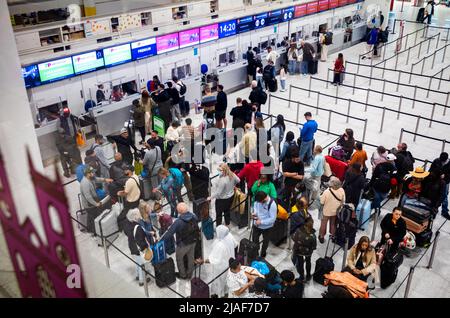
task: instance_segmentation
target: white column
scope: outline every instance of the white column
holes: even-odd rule
[[[43,167],[32,115],[21,71],[21,67],[6,0],[0,0],[0,94],[1,98],[0,105],[0,149],[4,159],[17,211],[21,222],[28,216],[32,219],[38,233],[45,242],[43,229],[34,190],[29,172],[26,147],[28,148],[36,169],[43,172]]]

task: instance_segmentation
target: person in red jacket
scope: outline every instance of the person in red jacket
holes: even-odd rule
[[[348,168],[348,164],[344,162],[334,158],[330,156],[326,156],[325,158],[327,162],[330,166],[332,173],[342,182],[344,181],[346,172]]]
[[[345,69],[344,65],[344,61],[343,54],[341,53],[339,53],[338,57],[335,62],[334,71],[334,75],[333,84],[336,85],[341,85],[343,81],[343,76]]]
[[[247,184],[247,188],[250,194],[250,190],[255,182],[260,178],[261,171],[264,167],[263,163],[261,161],[253,160],[244,166],[244,168],[239,172],[238,177],[242,180],[246,179],[245,180]]]

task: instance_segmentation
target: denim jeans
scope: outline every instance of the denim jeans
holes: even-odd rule
[[[308,61],[302,61],[301,64],[301,74],[307,75],[308,73]]]
[[[300,149],[300,158],[303,162],[305,155],[306,157],[306,158],[304,162],[308,165],[309,165],[312,159],[312,148],[314,141],[315,140],[310,140],[312,141],[302,141]]]
[[[286,80],[280,80],[282,90],[285,90],[286,88]]]
[[[372,209],[379,209],[381,206],[381,202],[387,197],[389,193],[382,193],[375,190],[374,191],[374,199],[372,203]]]
[[[141,266],[144,264],[144,260],[143,260],[142,256],[138,255],[134,255],[134,259],[137,264],[136,265],[136,277],[140,278],[139,279],[139,282],[142,283],[144,282],[144,273]]]
[[[297,61],[293,60],[289,60],[288,63],[288,70],[290,75],[292,75],[296,73],[297,65]]]
[[[444,194],[443,194],[444,196],[442,204],[442,214],[448,214],[449,211],[448,206],[448,202],[449,188],[449,184],[446,184]]]

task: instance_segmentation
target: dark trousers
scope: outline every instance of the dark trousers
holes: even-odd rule
[[[295,198],[293,198],[293,197],[295,193],[295,189],[296,185],[286,185],[285,183],[283,194],[283,200],[286,207],[289,208],[295,204]]]
[[[270,235],[271,228],[263,230],[255,226],[253,226],[253,234],[252,241],[255,243],[259,244],[259,240],[261,235],[263,236],[263,241],[260,253],[261,257],[265,257],[269,243]]]
[[[367,282],[367,281],[370,276],[371,275],[366,275],[360,274],[358,275],[352,272],[353,271],[349,268],[351,267],[346,266],[343,271],[344,272],[348,272],[352,274],[352,275],[365,282]]]
[[[336,73],[335,71],[334,75],[333,84],[342,84],[342,80],[341,80],[342,78],[341,73]]]
[[[145,126],[141,127],[136,127],[136,128],[139,132],[141,136],[143,142],[144,141],[145,143],[146,139],[145,141],[146,135],[145,130]]]
[[[231,221],[230,216],[230,210],[232,202],[234,197],[232,197],[228,199],[217,199],[215,204],[216,210],[216,225],[218,226],[222,224],[222,217],[226,218],[225,219],[225,223],[228,227],[229,226]]]
[[[180,99],[179,104],[181,115],[184,117],[188,116],[190,112],[190,107],[185,104],[185,96],[181,96]]]
[[[311,274],[311,256],[307,256],[297,255],[294,254],[292,258],[293,263],[296,267],[297,271],[299,274],[301,279],[305,279],[305,266],[306,268],[306,273],[309,277]]]
[[[118,225],[119,230],[122,231],[123,229],[123,225],[126,220],[126,217],[129,210],[135,209],[139,207],[139,204],[140,200],[138,200],[134,202],[129,202],[125,200],[124,203],[124,208],[122,212],[119,215],[117,219]]]
[[[87,231],[90,233],[98,234],[96,233],[95,232],[95,219],[102,213],[102,209],[97,207],[86,208],[87,216]]]

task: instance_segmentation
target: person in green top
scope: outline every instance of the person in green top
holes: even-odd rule
[[[268,176],[269,175],[261,174],[259,180],[254,183],[251,190],[252,192],[252,201],[254,204],[255,200],[255,195],[260,191],[265,193],[271,198],[275,200],[277,199],[277,193],[276,189],[274,185],[270,180]]]

